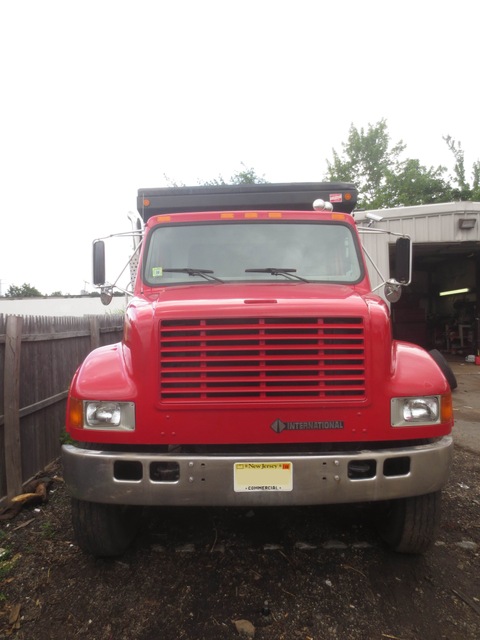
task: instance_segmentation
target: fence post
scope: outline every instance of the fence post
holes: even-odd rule
[[[4,399],[5,408],[4,415],[5,461],[7,496],[10,498],[22,492],[22,472],[20,426],[20,418],[19,414],[20,406],[20,366],[21,344],[23,320],[21,316],[7,316],[5,352]]]
[[[91,350],[97,349],[100,345],[100,330],[99,321],[96,316],[90,316],[89,321],[90,319],[90,330]]]

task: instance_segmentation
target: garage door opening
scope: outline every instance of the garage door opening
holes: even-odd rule
[[[404,289],[401,299],[392,306],[393,333],[395,338],[415,343],[427,349],[437,349],[447,356],[459,356],[478,355],[480,347],[479,325],[480,273],[480,242],[446,243],[413,243],[413,276],[411,285]],[[394,252],[390,245],[390,272],[394,273]]]

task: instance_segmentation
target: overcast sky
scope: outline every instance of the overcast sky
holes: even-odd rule
[[[10,285],[30,284],[46,294],[56,291],[75,294],[85,287],[91,291],[91,239],[128,229],[127,211],[135,209],[137,188],[166,186],[165,177],[191,185],[222,175],[228,178],[244,163],[271,182],[322,180],[333,148],[340,152],[352,123],[359,129],[385,118],[393,143],[404,140],[407,155],[430,167],[445,164],[452,170],[451,157],[441,137],[450,135],[463,144],[469,179],[471,163],[480,157],[479,100],[478,96],[480,4],[471,0],[359,1],[325,2],[321,0],[164,1],[84,0],[1,1],[0,6],[0,278],[3,295]],[[108,277],[115,280],[119,268],[118,247],[111,243]],[[120,247],[126,259],[129,245]]]

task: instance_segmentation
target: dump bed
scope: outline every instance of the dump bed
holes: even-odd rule
[[[298,210],[311,211],[315,200],[320,199],[331,202],[335,212],[351,213],[356,206],[357,198],[357,191],[354,184],[340,182],[336,183],[275,183],[161,188],[142,188],[138,190],[137,205],[138,210],[145,222],[154,215],[170,214],[182,212],[201,211],[262,210]]]

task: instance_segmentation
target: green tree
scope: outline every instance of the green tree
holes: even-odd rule
[[[391,147],[386,121],[383,119],[375,125],[368,125],[367,132],[363,127],[359,130],[352,124],[350,128],[348,139],[346,143],[342,143],[343,151],[341,155],[333,149],[333,161],[327,161],[327,180],[334,181],[338,180],[352,182],[356,185],[359,192],[359,205],[364,207],[377,208],[384,197],[382,193],[386,187],[387,175],[399,160],[400,154],[406,149],[402,141]]]
[[[203,185],[208,186],[234,185],[249,184],[263,184],[268,182],[263,175],[258,175],[255,169],[251,167],[247,167],[244,163],[241,163],[241,169],[237,170],[229,179],[226,179],[221,175],[214,179],[202,183]]]
[[[170,177],[165,173],[164,172],[163,177],[167,185],[167,187],[174,188],[182,187],[186,186],[185,183],[177,181]]]
[[[466,179],[466,174],[464,156],[464,152],[460,142],[455,141],[450,135],[443,138],[454,157],[455,162],[454,169],[454,175],[452,180],[456,183],[452,190],[454,200],[472,200],[476,201],[480,199],[480,161],[474,161],[472,168],[472,183],[470,184]]]
[[[392,146],[386,122],[383,118],[375,125],[368,125],[367,131],[351,126],[347,143],[342,143],[343,151],[342,156],[333,149],[333,161],[327,161],[327,180],[342,180],[355,183],[359,191],[359,206],[369,209],[423,204],[450,201],[455,195],[449,180],[445,178],[446,168],[442,166],[428,168],[415,159],[401,159],[407,146],[401,141]],[[476,172],[480,174],[480,166]]]
[[[10,285],[4,297],[14,298],[21,297],[42,297],[42,294],[34,287],[29,284],[25,283],[22,286]]]
[[[472,200],[477,202],[480,201],[480,161],[476,161],[473,163],[472,176],[473,181],[472,196]]]
[[[253,167],[248,167],[243,163],[241,163],[241,168],[234,172],[230,178],[226,178],[221,174],[216,178],[202,182],[197,182],[201,186],[222,186],[248,184],[255,184],[266,183],[268,182],[263,175],[259,175]],[[184,182],[173,179],[164,173],[164,179],[169,187],[175,188],[188,186]]]
[[[387,171],[385,182],[385,186],[379,195],[375,208],[428,204],[438,202],[447,202],[452,200],[452,190],[449,184],[443,177],[446,170],[442,165],[436,168],[422,166],[418,159],[408,159],[397,163],[392,169]]]
[[[10,285],[4,297],[42,297],[42,293],[41,293],[34,287],[27,283],[22,284],[24,285],[18,286],[14,285]]]

